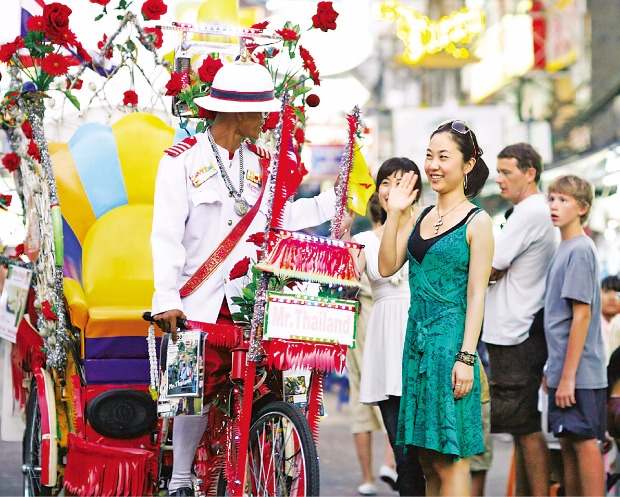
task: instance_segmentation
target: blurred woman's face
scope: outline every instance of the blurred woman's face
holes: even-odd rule
[[[401,180],[403,175],[403,171],[399,170],[391,174],[383,180],[378,186],[378,195],[381,207],[387,212],[387,201],[389,197],[389,193],[391,189],[395,187],[399,184]]]

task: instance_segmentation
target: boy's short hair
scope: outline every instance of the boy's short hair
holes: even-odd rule
[[[610,291],[620,292],[620,278],[616,275],[611,275],[604,278],[601,283],[601,287],[602,291]]]
[[[591,210],[594,194],[594,187],[590,182],[583,178],[576,175],[565,175],[554,179],[548,188],[548,193],[557,193],[572,196],[577,202],[583,206],[587,205],[589,207],[587,212],[581,216],[581,223],[583,224],[587,219]]]
[[[540,155],[529,143],[521,143],[513,144],[505,147],[497,156],[498,159],[509,159],[513,158],[517,160],[517,166],[524,174],[530,168],[534,168],[536,172],[535,178],[535,182],[538,183],[543,169],[542,159]]]

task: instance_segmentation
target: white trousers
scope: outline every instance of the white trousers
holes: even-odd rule
[[[207,413],[200,416],[182,416],[174,418],[173,433],[173,468],[172,475],[169,486],[169,494],[174,493],[178,488],[185,487],[193,487],[191,470],[195,454],[207,424]]]

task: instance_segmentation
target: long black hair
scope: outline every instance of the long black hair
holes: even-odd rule
[[[476,136],[469,126],[465,125],[467,130],[464,134],[454,129],[453,123],[462,123],[462,121],[452,120],[441,124],[431,135],[431,139],[436,133],[449,133],[463,156],[463,161],[468,162],[472,157],[476,161],[472,170],[467,176],[467,188],[465,188],[465,195],[470,200],[476,197],[482,189],[489,175],[489,169],[485,162],[482,158],[483,152],[478,143]]]
[[[418,177],[414,189],[420,190],[417,197],[419,200],[422,190],[422,183],[420,170],[416,164],[410,159],[403,157],[392,157],[383,162],[377,173],[376,182],[377,188],[378,190],[380,184],[387,178],[395,172],[402,171],[403,174],[412,170]],[[381,223],[383,224],[387,219],[387,213],[381,206]]]

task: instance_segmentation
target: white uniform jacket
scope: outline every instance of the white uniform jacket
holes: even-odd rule
[[[262,205],[246,232],[226,259],[190,296],[180,298],[179,290],[204,262],[240,219],[234,210],[234,199],[230,195],[222,177],[214,154],[206,134],[198,134],[196,143],[187,150],[174,157],[166,154],[160,162],[156,180],[153,223],[151,239],[153,257],[155,290],[152,306],[153,314],[179,308],[189,319],[205,322],[215,322],[225,295],[231,312],[236,312],[238,308],[230,298],[241,294],[241,290],[250,280],[250,275],[230,281],[229,274],[232,267],[247,255],[256,263],[256,245],[245,240],[252,234],[265,231],[268,191],[264,193]],[[313,198],[287,203],[282,224],[288,230],[297,230],[318,225],[332,218],[335,213],[336,195],[331,189]],[[244,181],[243,196],[250,206],[255,204],[261,192],[262,169],[257,155],[243,143]],[[238,149],[230,162],[228,150],[220,147],[219,154],[236,190],[239,191],[240,167]]]

